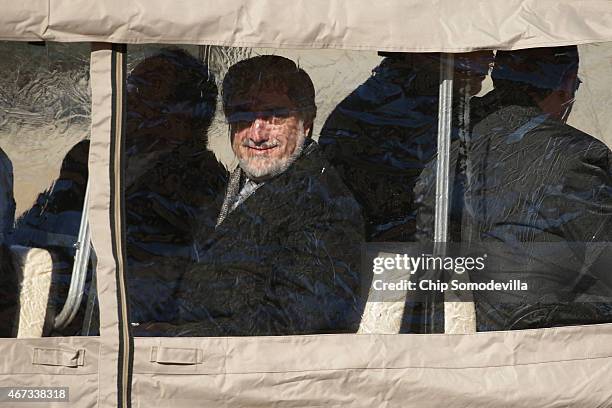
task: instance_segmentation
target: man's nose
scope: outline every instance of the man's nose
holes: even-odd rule
[[[251,125],[249,138],[254,142],[259,143],[267,141],[269,139],[269,135],[267,129],[267,123],[265,118],[257,117],[259,118],[255,118]]]

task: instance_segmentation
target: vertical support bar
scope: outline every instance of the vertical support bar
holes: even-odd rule
[[[440,71],[439,111],[438,134],[438,141],[436,179],[436,197],[434,243],[434,251],[437,256],[446,256],[446,244],[449,240],[449,215],[451,190],[450,181],[450,154],[452,123],[453,82],[454,56],[450,54],[443,54],[441,58]],[[451,334],[461,334],[474,333],[476,329],[475,310],[474,303],[458,297],[454,292],[446,291],[444,295],[444,332]],[[460,280],[469,280],[467,274],[453,276]]]
[[[101,362],[99,370],[99,407],[130,407],[130,401],[132,340],[129,334],[129,329],[124,271],[125,259],[123,248],[122,218],[123,214],[121,190],[123,177],[121,162],[125,112],[125,101],[124,88],[126,73],[125,45],[97,43],[92,45],[91,64],[92,112],[91,147],[89,156],[90,194],[88,205],[92,243],[96,251],[97,259],[96,275],[99,300],[101,350],[99,358]]]
[[[439,100],[437,151],[436,186],[436,195],[434,237],[435,244],[442,244],[448,242],[448,227],[450,200],[449,173],[449,164],[452,124],[452,100],[454,56],[451,54],[442,54],[440,64],[440,77]],[[442,245],[436,245],[436,249],[444,249]]]

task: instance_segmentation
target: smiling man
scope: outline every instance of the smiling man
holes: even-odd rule
[[[308,75],[291,60],[277,56],[258,56],[238,63],[230,68],[223,82],[223,108],[230,130],[232,147],[239,164],[231,176],[215,233],[203,241],[198,249],[200,262],[185,274],[179,295],[181,322],[174,334],[193,336],[275,335],[356,332],[361,315],[359,292],[360,245],[364,240],[364,227],[360,208],[336,172],[325,160],[316,142],[311,139],[313,123],[316,112],[314,86]]]
[[[251,92],[256,96],[246,112],[235,112],[227,118],[231,125],[232,147],[240,163],[242,169],[248,177],[254,180],[265,180],[281,173],[287,169],[294,159],[298,157],[302,150],[305,141],[306,133],[312,126],[312,118],[308,117],[306,122],[302,117],[303,113],[298,108],[295,102],[288,98],[286,91],[279,92],[274,89],[269,90],[265,89],[257,90],[258,85],[254,84]]]
[[[240,165],[233,175],[219,219],[219,223],[244,200],[267,180],[277,176],[287,170],[296,159],[301,156],[306,145],[312,145],[311,150],[319,150],[315,143],[311,142],[312,127],[316,111],[314,86],[306,72],[295,65],[291,60],[277,56],[260,56],[242,61],[230,68],[223,82],[223,100],[224,110],[230,129],[232,148]]]

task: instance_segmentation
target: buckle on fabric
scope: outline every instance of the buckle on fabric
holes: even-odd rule
[[[188,365],[194,365],[203,363],[203,352],[201,349],[185,348],[172,348],[157,346],[151,347],[150,362],[161,364]]]
[[[83,349],[74,350],[62,349],[38,348],[34,348],[33,355],[32,364],[37,365],[59,366],[76,368],[84,365],[84,358],[85,350]]]

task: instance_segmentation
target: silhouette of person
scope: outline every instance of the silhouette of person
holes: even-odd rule
[[[577,47],[571,46],[511,51],[498,51],[492,75],[495,90],[484,98],[487,102],[478,101],[476,112],[482,119],[474,126],[467,151],[465,184],[461,186],[455,173],[449,181],[456,191],[453,196],[462,198],[463,210],[459,217],[451,218],[452,230],[460,231],[457,241],[470,243],[503,244],[499,247],[506,261],[498,260],[490,272],[469,276],[473,281],[480,282],[490,279],[518,279],[528,283],[529,291],[519,292],[474,292],[479,330],[500,330],[599,322],[610,320],[609,300],[611,284],[609,274],[610,260],[606,258],[605,246],[590,244],[610,242],[612,230],[612,178],[610,149],[594,138],[564,123],[568,116],[579,81],[577,77],[579,60]],[[435,167],[430,165],[415,189],[419,204],[418,236],[431,240],[434,195],[431,177]],[[585,295],[597,294],[603,302],[584,302]],[[451,165],[460,159],[459,149],[452,149],[450,159]]]
[[[215,113],[217,89],[212,76],[205,65],[184,51],[176,48],[167,48],[142,60],[128,76],[127,85],[126,155],[125,188],[127,268],[131,320],[137,330],[137,323],[169,319],[176,311],[172,294],[187,263],[194,261],[196,232],[204,236],[213,230],[227,181],[227,172],[211,151],[207,150],[207,130]],[[48,191],[40,195],[35,205],[19,219],[16,235],[23,245],[51,248],[62,254],[62,261],[70,270],[80,222],[88,177],[87,162],[89,151],[89,140],[83,140],[72,148],[64,159],[59,177]],[[56,297],[60,307],[66,296],[63,292]],[[63,290],[68,291],[69,275],[64,278]]]
[[[404,53],[378,53],[385,58],[373,71],[373,75],[341,102],[330,115],[323,127],[319,141],[326,154],[362,207],[366,221],[366,241],[377,242],[410,242],[415,240],[416,224],[416,206],[414,200],[413,188],[422,171],[437,153],[437,144],[441,58],[439,53],[412,54]],[[481,89],[481,85],[488,72],[493,56],[492,50],[455,55],[453,70],[455,80],[453,92],[454,112]],[[425,312],[426,305],[417,301],[406,305],[401,332],[430,332],[435,324]],[[461,126],[467,126],[460,120],[463,116],[457,115],[453,118],[452,139],[457,140]]]
[[[385,58],[373,71],[373,75],[341,102],[330,115],[324,125],[318,141],[363,208],[366,219],[367,241],[388,241],[405,242],[414,241],[415,225],[415,210],[413,192],[414,184],[426,165],[436,155],[440,75],[440,54],[379,53]],[[479,92],[492,60],[492,52],[480,51],[475,53],[458,54],[455,59],[454,72],[457,86],[454,100],[459,104],[461,92],[468,92],[468,97]],[[457,124],[455,120],[454,139],[457,135]]]

